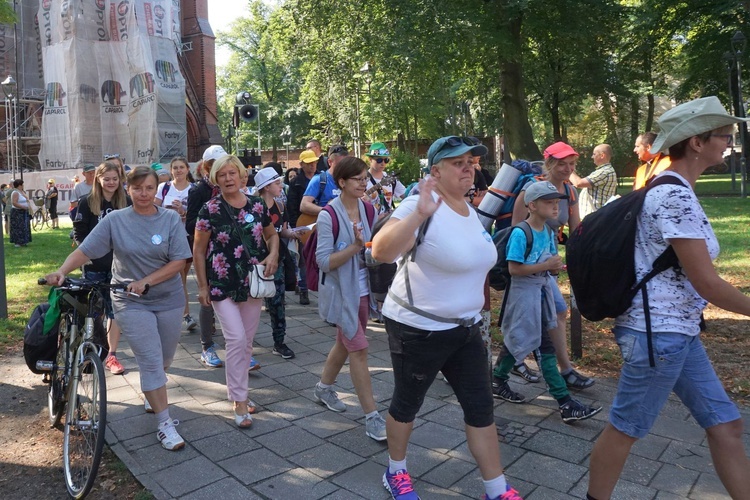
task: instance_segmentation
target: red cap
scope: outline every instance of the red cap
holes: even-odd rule
[[[563,142],[556,142],[544,150],[543,154],[545,159],[549,158],[550,156],[557,159],[561,159],[572,155],[576,156],[580,156],[571,146]]]

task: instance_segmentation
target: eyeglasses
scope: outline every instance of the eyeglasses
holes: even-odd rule
[[[727,147],[733,146],[732,145],[734,141],[734,135],[732,134],[712,134],[708,137],[718,137],[725,138]]]
[[[375,162],[379,164],[383,163],[387,164],[390,162],[390,158],[374,158]]]
[[[368,177],[366,176],[362,177],[352,177],[347,180],[351,180],[354,181],[357,183],[362,184],[366,184],[368,180]]]

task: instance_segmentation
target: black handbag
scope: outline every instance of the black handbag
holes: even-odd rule
[[[286,243],[282,240],[280,243],[280,252],[279,265],[284,267],[284,271],[285,291],[295,291],[297,286],[297,282],[296,267],[293,254],[288,249]]]

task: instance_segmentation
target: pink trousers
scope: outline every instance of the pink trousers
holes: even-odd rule
[[[225,365],[227,392],[230,401],[244,401],[248,399],[248,371],[253,349],[252,344],[260,319],[262,300],[249,298],[246,302],[235,302],[228,298],[223,300],[211,302],[222,329],[226,345],[226,361]]]

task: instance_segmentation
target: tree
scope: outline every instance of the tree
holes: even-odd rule
[[[219,43],[230,48],[232,52],[229,63],[218,79],[218,84],[224,94],[221,100],[225,113],[234,106],[237,93],[248,90],[258,106],[262,143],[273,148],[276,159],[276,149],[282,146],[281,134],[288,127],[298,142],[304,141],[310,127],[310,118],[304,106],[300,104],[300,83],[299,61],[288,55],[285,44],[279,43],[279,36],[289,32],[291,19],[287,16],[288,12],[282,9],[271,9],[260,0],[256,0],[250,3],[250,17],[236,19],[227,33],[219,33]],[[254,125],[241,125],[240,143],[244,147],[255,148]]]

